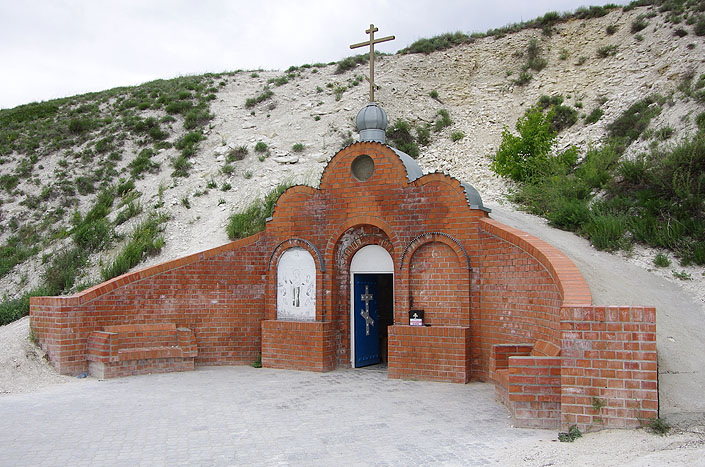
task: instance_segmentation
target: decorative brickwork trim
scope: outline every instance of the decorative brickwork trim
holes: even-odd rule
[[[406,256],[412,257],[414,252],[421,246],[426,243],[437,241],[445,244],[451,247],[459,257],[463,257],[466,261],[468,271],[472,269],[469,256],[463,245],[451,235],[441,232],[427,232],[416,236],[404,249],[399,264],[399,268],[401,271],[404,267]]]

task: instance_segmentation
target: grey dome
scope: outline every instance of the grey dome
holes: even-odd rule
[[[356,122],[357,128],[360,134],[360,141],[373,141],[385,144],[386,140],[385,130],[388,124],[387,114],[381,108],[374,103],[370,103],[360,110],[356,118]]]

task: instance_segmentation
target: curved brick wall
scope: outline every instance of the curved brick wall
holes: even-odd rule
[[[489,357],[493,344],[532,344],[538,339],[561,346],[561,307],[591,305],[591,295],[586,282],[573,262],[556,248],[537,238],[488,218],[478,219],[480,246],[476,256],[477,271],[474,286],[478,296],[478,306],[473,308],[473,337],[476,342],[473,346],[473,375],[484,379],[488,378]]]

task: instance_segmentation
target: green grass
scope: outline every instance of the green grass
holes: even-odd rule
[[[437,113],[433,126],[434,131],[438,132],[445,128],[450,126],[453,123],[449,113],[446,109],[440,109]]]
[[[153,150],[149,148],[145,148],[135,157],[136,158],[127,165],[133,178],[140,179],[144,178],[144,174],[147,173],[155,174],[159,172],[160,165],[150,159],[154,154]]]
[[[464,132],[460,131],[455,131],[451,133],[451,140],[454,142],[456,142],[462,139],[466,136]]]
[[[268,148],[267,144],[261,141],[259,141],[255,144],[254,151],[258,153],[265,153],[268,149]]]
[[[284,182],[279,184],[276,188],[266,195],[264,199],[256,200],[241,212],[231,215],[226,229],[229,239],[234,240],[250,236],[264,230],[267,218],[272,216],[276,202],[283,192],[287,190],[292,184]]]
[[[162,229],[162,224],[166,222],[168,218],[166,215],[152,214],[132,231],[129,241],[110,264],[101,270],[101,275],[104,281],[125,273],[138,264],[145,258],[156,254],[160,251],[164,244],[164,240],[161,235]]]
[[[239,146],[232,149],[228,152],[226,159],[226,163],[231,163],[236,161],[240,161],[245,159],[249,152],[247,146]]]
[[[454,46],[470,42],[471,38],[467,35],[461,32],[456,32],[454,33],[447,33],[429,38],[420,39],[414,42],[409,46],[399,51],[400,54],[419,53],[428,54],[437,51],[446,50]]]
[[[612,45],[608,45],[600,47],[597,52],[598,57],[603,58],[607,58],[607,57],[616,55],[616,54],[618,50],[618,46],[614,44],[610,44]]]
[[[249,109],[254,107],[258,104],[272,98],[274,94],[269,87],[270,86],[265,86],[262,92],[258,95],[254,97],[246,99],[245,107]]]

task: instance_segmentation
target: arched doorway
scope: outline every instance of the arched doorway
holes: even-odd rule
[[[388,327],[393,324],[394,314],[393,309],[394,299],[393,282],[394,264],[392,258],[384,247],[376,245],[367,245],[356,252],[351,261],[350,267],[351,313],[350,318],[351,340],[351,367],[362,367],[387,361],[387,347]]]

